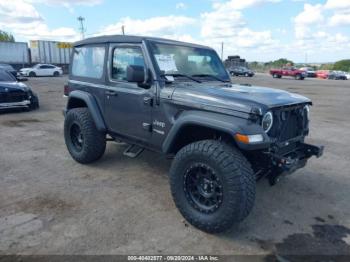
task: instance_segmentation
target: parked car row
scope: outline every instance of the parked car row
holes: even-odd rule
[[[322,70],[318,70],[320,71],[316,71],[316,74],[317,78],[325,79],[340,80],[349,80],[350,78],[350,73],[348,72],[338,71]]]
[[[0,70],[4,70],[10,73],[15,77],[18,79],[19,77],[24,76],[28,77],[45,76],[53,76],[57,77],[62,75],[63,71],[61,67],[58,67],[54,65],[48,64],[37,64],[32,67],[27,68],[23,68],[18,71],[8,64],[0,64]]]
[[[293,67],[284,67],[281,69],[274,69],[270,70],[270,74],[275,78],[281,78],[286,76],[295,78],[297,80],[303,80],[307,77],[326,79],[341,80],[346,80],[350,79],[350,73],[341,71],[337,71],[323,70],[314,71],[312,68],[306,67],[298,69]]]

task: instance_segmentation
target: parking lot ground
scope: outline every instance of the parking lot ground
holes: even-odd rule
[[[277,186],[270,187],[265,180],[258,182],[255,207],[248,219],[225,234],[210,235],[197,230],[186,223],[177,210],[171,198],[167,177],[170,161],[155,153],[145,152],[135,160],[123,156],[124,145],[110,143],[104,157],[97,163],[86,166],[79,165],[71,159],[64,144],[62,107],[66,104],[62,94],[66,77],[30,79],[28,83],[39,94],[41,107],[38,111],[0,114],[0,254],[223,254],[313,254],[350,255],[350,113],[350,81],[339,81],[308,79],[301,81],[290,79],[274,79],[267,75],[259,75],[252,78],[233,78],[236,83],[248,83],[282,89],[304,95],[312,99],[314,103],[311,113],[311,134],[308,141],[326,146],[325,153],[321,159],[311,159],[307,167],[290,176],[283,178]]]

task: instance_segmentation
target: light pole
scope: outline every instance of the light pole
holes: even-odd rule
[[[86,38],[85,37],[85,29],[84,24],[85,18],[81,16],[80,16],[76,19],[80,22],[80,26],[79,31],[80,29],[82,39]]]

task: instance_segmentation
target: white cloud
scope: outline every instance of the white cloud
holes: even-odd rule
[[[350,14],[343,14],[339,13],[341,14],[334,14],[329,20],[329,25],[332,26],[339,26],[350,25]]]
[[[187,9],[187,5],[185,3],[181,2],[180,2],[176,4],[176,9]]]
[[[306,4],[305,3],[303,12],[296,16],[294,20],[297,25],[308,25],[322,22],[324,18],[322,13],[323,7],[321,4],[314,5]]]
[[[211,11],[201,14],[201,37],[206,40],[205,42],[215,48],[219,49],[223,41],[226,45],[225,54],[236,53],[245,49],[258,49],[265,48],[270,45],[273,45],[277,42],[272,38],[272,34],[270,30],[259,31],[255,31],[249,28],[241,10],[243,9],[270,2],[275,3],[280,1],[276,0],[249,0],[245,1],[233,0],[223,2],[214,2]]]
[[[101,29],[98,35],[105,34],[120,34],[122,26],[125,26],[125,30],[127,34],[136,35],[143,35],[156,36],[171,35],[176,34],[177,30],[186,26],[192,25],[197,21],[194,19],[189,17],[183,16],[175,16],[171,15],[173,16],[154,17],[146,19],[133,19],[129,17],[124,18],[120,19],[117,23],[107,26]]]
[[[236,10],[240,10],[248,8],[262,4],[267,3],[276,3],[282,1],[280,0],[244,0],[246,1],[238,0],[231,0],[223,3],[221,2],[215,2],[213,5],[214,9],[225,9]]]
[[[325,5],[325,8],[328,9],[350,9],[350,1],[346,0],[328,0]]]
[[[63,0],[26,0],[27,2],[32,3],[42,3],[50,5],[65,5],[63,6],[70,5],[81,5],[92,6],[100,4],[104,1],[102,0]]]
[[[34,7],[30,4],[24,1],[20,0],[11,0],[13,1],[4,2],[0,2],[0,23],[3,27],[9,24],[18,23],[29,23],[42,21],[43,19]]]
[[[62,27],[57,28],[53,29],[49,29],[41,15],[37,11],[33,4],[26,0],[13,0],[5,3],[0,2],[0,28],[10,31],[15,34],[15,37],[19,37],[32,40],[51,40],[72,41],[77,40],[78,33],[72,28]]]

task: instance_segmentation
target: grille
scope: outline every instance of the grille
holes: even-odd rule
[[[277,109],[273,111],[274,121],[273,126],[268,134],[269,136],[275,138],[280,142],[286,141],[293,138],[303,135],[307,132],[308,128],[307,112],[304,107],[304,105],[299,105],[301,106],[296,106],[287,108]]]
[[[21,102],[27,99],[28,99],[28,94],[22,91],[13,91],[11,92],[1,92],[0,95],[0,103],[8,103],[17,102]]]

